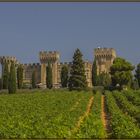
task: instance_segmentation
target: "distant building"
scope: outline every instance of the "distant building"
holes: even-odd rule
[[[105,73],[109,73],[110,71],[110,67],[113,63],[113,62],[116,57],[116,53],[114,49],[112,48],[99,48],[99,47],[94,50],[94,54],[96,61],[97,68],[97,72],[98,76],[99,74],[104,72]]]
[[[36,79],[36,84],[40,87],[46,87],[46,67],[48,63],[49,62],[50,62],[52,69],[52,77],[53,87],[56,88],[60,88],[61,86],[61,69],[63,65],[67,65],[70,71],[71,66],[71,62],[67,63],[60,63],[60,56],[59,52],[53,51],[54,52],[50,51],[48,52],[46,51],[40,51],[39,54],[40,63],[24,64],[22,64],[23,68],[23,83],[29,85],[31,84],[32,75],[33,71],[35,71]],[[103,72],[108,73],[110,70],[110,66],[112,65],[113,61],[116,57],[116,53],[114,49],[112,48],[98,48],[94,50],[95,60],[96,58],[97,69],[97,73],[99,74]],[[88,87],[92,87],[92,62],[86,61],[84,62],[85,68],[85,72],[87,83],[88,83]],[[2,72],[3,70],[3,66],[7,61],[10,70],[11,61],[12,62],[13,62],[17,65],[19,65],[20,64],[15,57],[9,57],[3,56],[1,57],[0,58],[0,62],[2,65]]]

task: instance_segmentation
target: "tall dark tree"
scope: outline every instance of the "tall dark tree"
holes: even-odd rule
[[[137,66],[136,70],[135,71],[135,77],[137,80],[140,88],[140,62]]]
[[[3,89],[8,89],[8,82],[9,76],[8,63],[5,63],[3,67],[2,80],[3,85]]]
[[[1,90],[3,85],[2,84],[2,78],[0,78],[0,90]]]
[[[97,86],[97,70],[96,59],[94,59],[92,67],[92,84],[93,86]]]
[[[133,79],[131,84],[131,88],[135,90],[138,90],[139,88],[138,80],[137,79]]]
[[[9,80],[8,85],[8,89],[9,93],[16,93],[16,75],[15,64],[13,63],[11,63],[10,69]]]
[[[32,88],[36,88],[36,76],[35,69],[32,73],[32,79],[31,84],[32,82]]]
[[[134,65],[133,67],[132,64],[126,61],[125,59],[121,58],[116,58],[113,63],[113,64],[110,69],[111,73],[110,71],[113,86],[115,86],[119,84],[121,88],[124,86],[130,86],[132,81],[133,76],[132,75],[132,70],[134,69]]]
[[[106,88],[110,86],[111,84],[111,78],[109,74],[105,73],[102,73],[97,76],[97,81],[96,85],[99,86],[104,86]]]
[[[62,87],[67,87],[68,81],[68,67],[65,65],[64,65],[61,70],[61,81]]]
[[[19,65],[17,69],[17,80],[18,88],[21,89],[23,84],[23,69],[22,65]]]
[[[87,83],[85,74],[85,70],[84,63],[82,57],[83,56],[80,50],[78,49],[77,48],[74,54],[73,59],[73,60],[70,72],[69,84],[67,85],[69,85],[69,89],[72,90],[79,90],[86,89],[87,87]]]
[[[52,69],[50,64],[49,62],[46,68],[46,84],[49,89],[53,88],[52,87]]]

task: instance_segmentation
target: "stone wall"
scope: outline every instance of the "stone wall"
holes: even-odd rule
[[[116,53],[114,49],[112,48],[96,48],[94,51],[94,55],[96,60],[97,68],[97,74],[104,73],[102,72],[107,73],[111,72],[110,71],[110,67],[113,63],[113,62],[116,57]]]
[[[60,56],[59,52],[55,51],[41,51],[39,54],[40,63],[24,64],[22,64],[24,70],[23,71],[23,82],[29,84],[31,84],[32,75],[33,71],[35,71],[36,79],[36,84],[40,84],[45,87],[46,87],[46,67],[50,62],[52,69],[53,87],[56,88],[62,87],[61,86],[61,69],[63,65],[67,65],[70,73],[71,64],[73,63],[69,62],[71,63],[64,62],[66,63],[61,63],[59,62]],[[112,48],[96,48],[94,51],[94,55],[96,60],[97,68],[97,74],[99,74],[103,72],[108,73],[109,73],[110,69],[110,67],[116,57],[116,53],[114,49]],[[88,85],[88,87],[92,87],[92,62],[86,61],[84,62],[85,68],[85,73]],[[8,64],[9,69],[10,67],[11,62],[14,62],[16,65],[21,64],[17,61],[16,57],[2,56],[0,58],[0,62],[2,66],[7,62],[9,65]]]
[[[32,76],[33,71],[35,71],[35,74],[36,78],[35,76],[36,82],[36,84],[39,84],[41,81],[41,65],[38,63],[34,63],[32,64],[22,64],[23,68],[23,83],[29,84],[30,85],[31,84]]]

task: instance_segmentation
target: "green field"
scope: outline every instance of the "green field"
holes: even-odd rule
[[[79,92],[75,91],[70,92],[66,90],[45,90],[43,91],[39,90],[34,91],[26,91],[15,94],[10,95],[5,93],[0,95],[0,138],[140,138],[140,128],[139,121],[136,116],[140,111],[140,92],[126,91],[121,93],[116,91],[112,93],[107,90],[104,97],[104,105],[103,107],[102,100],[103,95],[99,92],[93,95],[92,91],[83,91]],[[103,111],[107,115],[109,119],[104,118]],[[108,123],[105,125],[104,123]]]

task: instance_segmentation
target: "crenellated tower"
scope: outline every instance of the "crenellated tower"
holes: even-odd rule
[[[94,55],[96,60],[97,68],[97,74],[104,73],[102,72],[106,73],[109,73],[110,71],[110,67],[113,63],[113,62],[116,57],[116,51],[112,48],[96,48],[94,51]]]
[[[17,57],[11,56],[0,56],[0,62],[2,66],[2,74],[3,72],[3,71],[5,63],[9,64],[8,65],[8,69],[10,72],[10,67],[12,62],[16,65],[20,64],[19,63],[16,58]]]
[[[55,51],[51,52],[53,51],[46,52],[48,51],[41,51],[39,54],[41,65],[41,81],[42,85],[46,86],[46,67],[49,61],[50,65],[51,63],[52,71],[52,75],[53,87],[56,87],[57,86],[59,82],[58,81],[58,64],[60,57],[60,56],[59,52]]]

